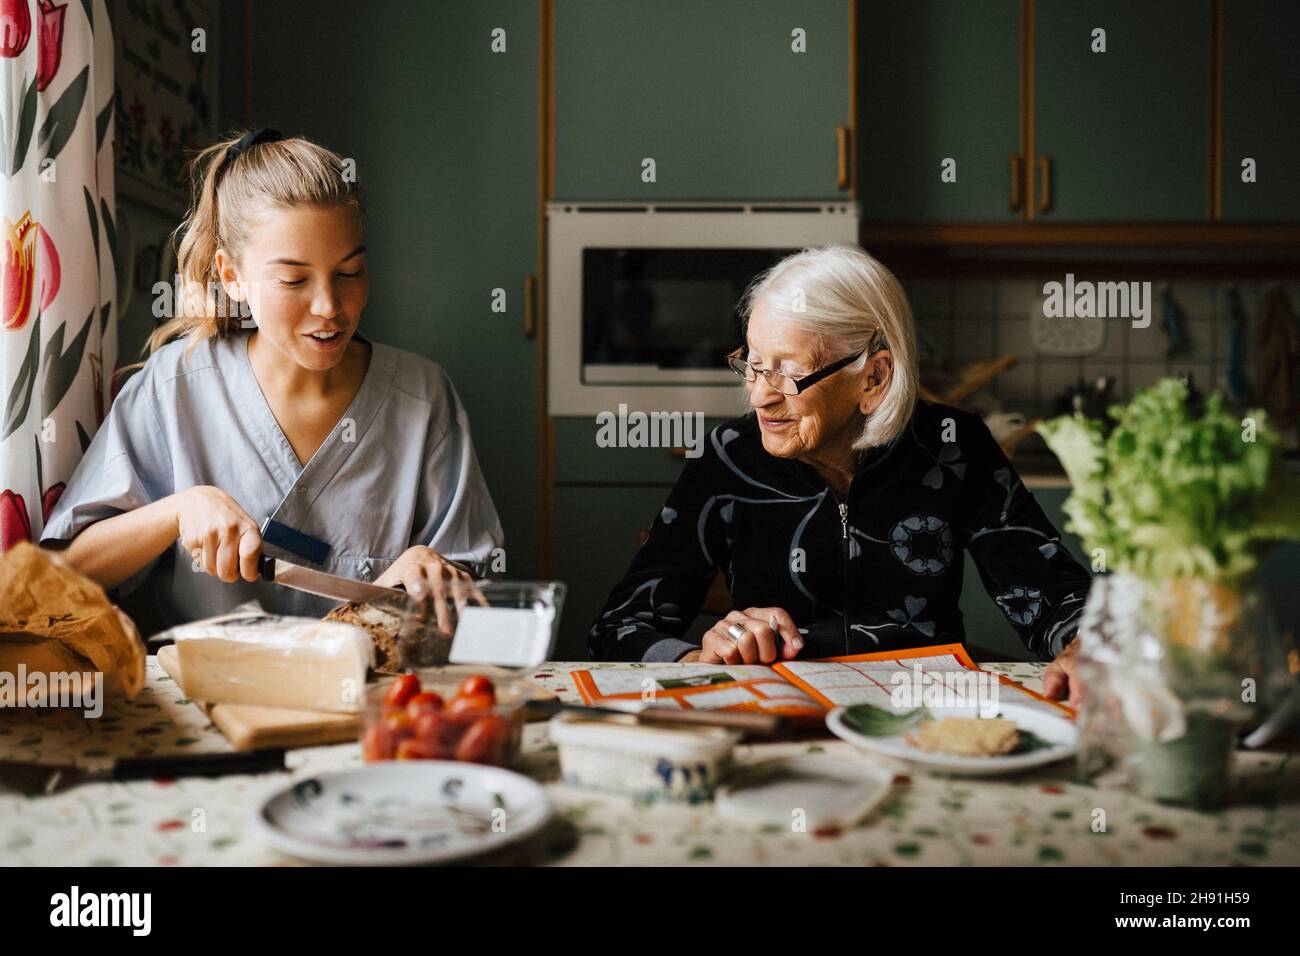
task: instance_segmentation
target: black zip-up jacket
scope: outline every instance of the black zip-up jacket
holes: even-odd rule
[[[688,461],[622,581],[615,587],[589,635],[589,651],[596,660],[673,661],[699,646],[680,640],[698,612],[718,569],[725,571],[734,608],[782,607],[805,635],[804,658],[962,642],[966,639],[960,608],[965,550],[971,553],[985,588],[1034,655],[1052,660],[1073,637],[1091,581],[1088,572],[1064,549],[1059,536],[977,414],[919,400],[906,430],[890,445],[865,452],[844,503],[809,465],[767,454],[753,414],[723,424],[709,433],[702,456]]]

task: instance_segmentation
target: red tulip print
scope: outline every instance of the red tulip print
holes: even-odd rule
[[[31,21],[26,0],[0,0],[0,57],[13,58],[21,54],[26,47],[30,37]]]
[[[23,496],[7,489],[0,493],[0,551],[6,551],[20,542],[31,540],[30,522]]]
[[[42,496],[42,521],[43,525],[48,523],[53,510],[65,488],[65,482],[58,482],[46,489]]]
[[[61,278],[61,269],[57,250],[49,236],[31,217],[27,211],[16,224],[0,216],[0,238],[5,246],[0,261],[0,300],[3,310],[0,314],[0,330],[17,331],[25,327],[31,315],[33,287],[36,273],[42,275],[39,290],[40,309],[46,309],[57,294]]]
[[[44,91],[55,77],[60,66],[66,4],[56,6],[52,0],[38,0],[39,5],[38,14],[39,19],[37,76],[36,87],[38,91]]]

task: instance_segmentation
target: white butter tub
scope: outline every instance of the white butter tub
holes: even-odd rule
[[[631,718],[591,718],[561,712],[548,725],[550,738],[558,747],[563,782],[569,786],[646,799],[697,803],[712,799],[716,787],[731,769],[733,748],[742,735],[738,731],[716,727],[672,728],[635,723]]]

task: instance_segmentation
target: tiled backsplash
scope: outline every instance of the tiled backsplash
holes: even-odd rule
[[[1152,309],[1150,326],[1136,330],[1128,319],[1104,318],[1105,341],[1098,353],[1082,358],[1041,357],[1035,351],[1031,335],[1031,309],[1040,309],[1045,282],[1064,282],[1063,274],[1050,274],[1038,279],[928,279],[903,282],[916,317],[922,359],[956,368],[968,362],[1013,353],[1021,362],[997,376],[988,388],[1006,410],[1037,414],[1050,413],[1054,399],[1082,377],[1088,382],[1109,374],[1117,377],[1115,396],[1122,400],[1162,377],[1191,372],[1198,388],[1223,388],[1229,363],[1230,321],[1227,291],[1234,284],[1240,292],[1248,322],[1243,341],[1243,362],[1247,381],[1252,380],[1254,357],[1252,334],[1264,292],[1279,283],[1287,290],[1293,310],[1300,311],[1300,283],[1248,278],[1226,281],[1151,278]],[[1167,280],[1183,313],[1188,350],[1172,359],[1165,358],[1169,340],[1164,330],[1161,292]]]

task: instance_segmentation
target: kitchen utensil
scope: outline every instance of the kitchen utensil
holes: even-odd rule
[[[1042,296],[1032,300],[1030,307],[1030,327],[1031,341],[1036,354],[1051,357],[1079,357],[1097,354],[1104,346],[1107,333],[1107,320],[1097,317],[1073,316],[1049,316],[1045,314]]]
[[[369,866],[440,863],[481,854],[511,844],[536,832],[551,818],[554,808],[541,786],[529,778],[501,768],[468,763],[437,761],[380,762],[298,781],[269,796],[255,812],[255,827],[274,849],[312,862]]]
[[[1246,333],[1247,318],[1245,308],[1239,290],[1236,286],[1230,286],[1227,291],[1231,328],[1227,380],[1230,397],[1239,402],[1246,400],[1247,389],[1243,365],[1244,363],[1242,352],[1243,340]]]
[[[351,579],[304,567],[282,559],[263,557],[259,563],[259,576],[264,580],[305,592],[338,600],[380,604],[404,612],[410,598],[406,591],[394,588],[389,588]]]
[[[1021,753],[987,757],[963,756],[923,750],[908,742],[908,737],[915,732],[915,728],[884,735],[867,735],[854,730],[845,720],[847,708],[839,707],[827,714],[826,723],[831,732],[869,754],[896,759],[916,770],[954,776],[992,776],[1012,773],[1058,761],[1074,755],[1078,747],[1078,731],[1074,724],[1065,718],[1023,704],[999,703],[998,716],[1014,721],[1021,732],[1033,734],[1043,745]],[[940,711],[935,716],[953,716]]]
[[[681,709],[648,705],[633,701],[617,702],[619,706],[592,706],[569,704],[551,699],[543,701],[531,701],[527,706],[529,719],[538,719],[563,713],[602,718],[620,717],[631,718],[630,723],[687,726],[719,727],[743,731],[753,736],[770,737],[782,735],[788,729],[788,722],[780,715],[774,714]]]
[[[1174,299],[1171,287],[1167,284],[1162,287],[1162,308],[1163,316],[1162,327],[1169,339],[1165,355],[1170,358],[1187,352],[1190,348],[1185,335],[1185,316],[1182,309]]]
[[[359,714],[328,713],[271,708],[241,704],[211,704],[195,701],[195,705],[203,711],[237,751],[244,751],[275,747],[290,748],[314,746],[355,741],[360,733],[361,719]],[[183,690],[186,685],[175,646],[158,648],[157,657],[159,665]]]
[[[71,764],[40,764],[32,762],[0,761],[0,791],[12,790],[27,796],[45,796],[59,793],[83,784],[198,776],[207,777],[274,772],[286,770],[284,749],[266,749],[243,753],[188,754],[168,754],[144,757],[120,758],[109,768],[91,770]]]
[[[940,392],[934,392],[922,386],[919,391],[920,395],[924,400],[959,407],[962,401],[989,382],[999,373],[1015,366],[1019,361],[1019,357],[1012,355],[1006,355],[998,358],[970,363],[961,369],[957,382]]]

